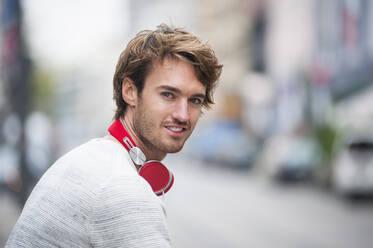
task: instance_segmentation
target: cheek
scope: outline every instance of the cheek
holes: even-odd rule
[[[161,112],[163,107],[161,101],[155,97],[154,96],[150,96],[152,97],[143,98],[139,105],[141,109],[140,110],[145,112],[149,115],[155,115],[155,113],[157,113]]]
[[[194,110],[190,113],[190,117],[193,128],[194,127],[198,121],[201,115],[201,111],[199,110]]]
[[[152,120],[154,122],[161,122],[165,120],[166,119],[171,118],[172,108],[173,110],[172,106],[169,105],[171,104],[165,104],[164,102],[160,101],[149,101],[146,107],[147,108],[143,108],[144,113],[146,111],[148,118]]]
[[[168,105],[161,103],[158,102],[158,103],[153,104],[149,109],[154,117],[154,118],[161,119],[162,119],[171,115],[171,113],[172,107]]]

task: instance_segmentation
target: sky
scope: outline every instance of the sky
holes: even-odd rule
[[[86,58],[93,56],[94,52],[103,49],[110,49],[115,46],[117,42],[123,41],[128,32],[129,15],[128,6],[128,1],[124,0],[76,0],[72,1],[56,0],[25,0],[22,2],[24,13],[24,26],[30,50],[31,56],[40,63],[50,66],[62,67],[76,63],[77,64],[85,62]]]

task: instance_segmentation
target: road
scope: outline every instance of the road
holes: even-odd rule
[[[206,165],[196,162],[170,158],[165,161],[175,174],[175,183],[172,190],[165,197],[169,227],[174,247],[180,248],[187,247],[229,247],[292,248],[336,247],[340,248],[349,247],[373,247],[373,201],[354,202],[348,201],[316,187],[301,185],[277,185],[261,177],[241,171],[231,171]]]
[[[372,247],[373,241],[373,201],[355,203],[344,200],[334,195],[311,186],[294,185],[280,186],[272,183],[261,177],[241,171],[232,171],[215,167],[184,159],[177,159],[177,156],[169,156],[165,163],[175,174],[175,183],[173,187],[164,198],[167,209],[167,216],[173,247],[181,248],[188,247],[239,248],[244,247],[275,248],[321,248],[325,247],[330,248],[364,248]],[[8,235],[18,216],[19,212],[10,197],[0,196],[0,248],[4,245]]]

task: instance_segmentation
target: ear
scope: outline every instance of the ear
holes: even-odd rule
[[[132,80],[128,77],[127,77],[123,80],[122,85],[122,97],[125,102],[130,106],[134,106],[137,105],[137,100],[138,96],[137,92],[137,88]]]

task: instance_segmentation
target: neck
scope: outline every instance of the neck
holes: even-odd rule
[[[156,160],[161,161],[166,156],[166,152],[160,151],[150,144],[149,145],[145,144],[138,134],[137,133],[134,124],[133,118],[132,111],[126,111],[126,113],[124,117],[120,118],[120,120],[123,126],[131,137],[135,143],[137,147],[138,147],[143,151],[145,155],[147,160]]]

